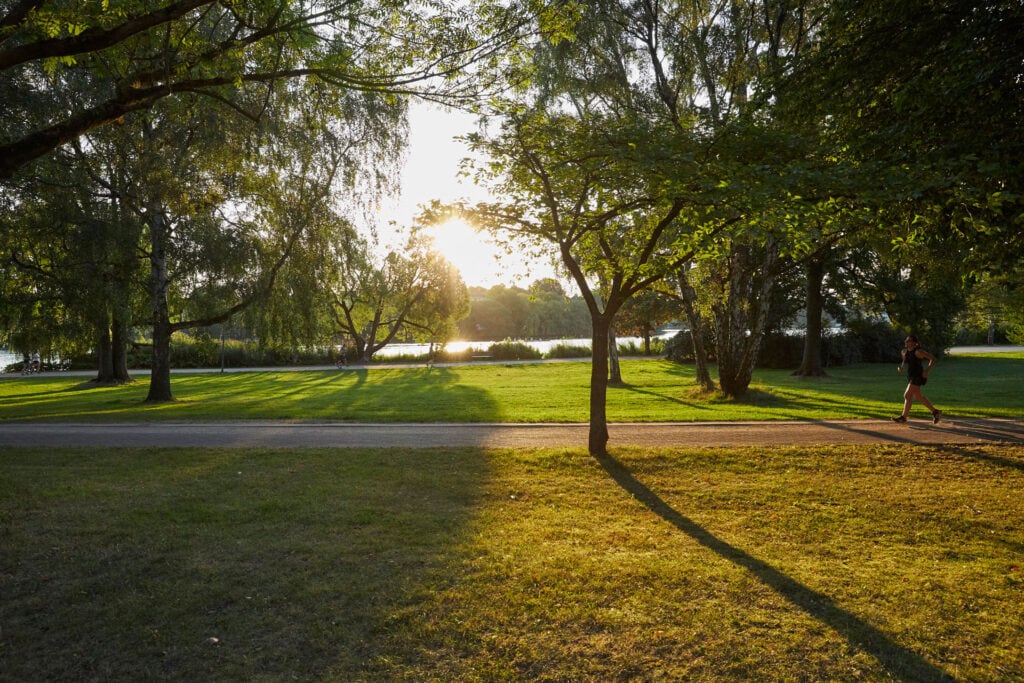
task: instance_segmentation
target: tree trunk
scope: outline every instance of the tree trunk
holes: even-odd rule
[[[608,326],[607,343],[609,367],[609,384],[620,386],[624,384],[622,379],[617,344],[617,340],[613,324]]]
[[[712,392],[716,389],[710,375],[708,365],[707,352],[704,339],[703,323],[696,309],[696,294],[685,273],[677,276],[677,284],[679,293],[682,299],[684,312],[690,331],[694,354],[696,374],[696,379],[704,392]]]
[[[608,380],[608,349],[609,325],[604,316],[592,316],[592,360],[590,394],[590,419],[588,445],[589,453],[595,457],[602,457],[607,454],[606,447],[608,438],[606,403]]]
[[[736,397],[745,394],[749,386],[767,321],[771,289],[774,283],[774,267],[778,252],[777,247],[770,242],[765,248],[762,261],[755,266],[752,262],[753,250],[744,246],[734,247],[728,259],[727,270],[728,284],[724,299],[715,307],[717,352],[720,387],[727,396]]]
[[[113,358],[113,349],[109,326],[108,326],[106,319],[97,320],[97,346],[98,366],[97,375],[94,381],[98,384],[109,384],[115,381]]]
[[[150,386],[146,402],[166,402],[173,401],[170,380],[170,342],[172,330],[167,299],[167,289],[169,284],[166,254],[167,230],[166,219],[160,206],[154,204],[149,207],[149,223],[151,242],[150,265],[150,289],[153,326],[153,350]]]
[[[128,370],[127,353],[129,341],[129,330],[126,318],[119,313],[113,317],[112,334],[112,366],[114,381],[120,384],[131,382],[132,380]]]
[[[823,303],[822,286],[824,278],[824,261],[819,257],[811,257],[807,263],[806,272],[806,328],[802,362],[798,370],[792,374],[800,376],[822,376],[826,374],[822,366],[822,313]]]

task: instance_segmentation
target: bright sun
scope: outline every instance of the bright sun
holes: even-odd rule
[[[436,249],[448,259],[460,272],[466,285],[488,287],[507,279],[507,257],[500,265],[497,259],[499,249],[483,235],[473,230],[465,221],[455,218],[446,221],[430,229],[428,234],[432,237]]]

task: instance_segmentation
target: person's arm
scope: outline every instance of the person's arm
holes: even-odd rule
[[[927,359],[929,362],[927,367],[923,371],[923,376],[927,377],[930,370],[936,364],[937,360],[932,354],[922,349],[916,349],[915,353],[919,359]]]

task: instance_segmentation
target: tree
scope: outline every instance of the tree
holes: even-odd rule
[[[949,0],[915,0],[897,5],[878,1],[832,0],[817,40],[794,65],[783,86],[790,96],[779,104],[780,117],[817,127],[827,151],[868,172],[851,178],[849,191],[870,207],[900,214],[877,223],[883,232],[894,224],[909,226],[897,246],[918,246],[941,259],[944,251],[957,256],[961,273],[977,279],[987,272],[995,274],[1017,272],[1024,252],[1024,174],[1021,167],[1024,151],[1024,84],[1015,39],[1024,29],[1024,6],[1012,0],[966,3]]]
[[[705,211],[682,212],[673,228],[685,237],[716,232],[695,250],[695,260],[709,263],[700,271],[716,279],[706,287],[687,271],[680,293],[714,292],[726,299],[706,309],[715,313],[717,357],[730,368],[721,378],[723,391],[736,396],[746,391],[765,321],[771,317],[767,295],[788,259],[807,239],[799,188],[809,171],[805,166],[808,139],[801,130],[781,128],[771,115],[777,99],[785,95],[775,85],[812,36],[821,13],[819,1],[788,3],[731,0],[702,3],[603,0],[582,7],[573,40],[551,46],[542,53],[541,100],[562,98],[578,110],[599,111],[612,118],[644,117],[659,120],[663,145],[674,146],[673,137],[700,141],[693,166],[681,178],[671,175],[680,165],[669,165],[661,170],[664,182],[677,188],[665,196],[694,196],[694,184],[704,189]],[[728,220],[731,229],[719,232],[717,225]],[[691,239],[682,240],[683,251],[694,245]]]
[[[626,334],[639,336],[643,339],[645,355],[652,355],[651,339],[658,326],[669,321],[678,314],[679,308],[677,302],[662,292],[652,289],[637,294],[627,301],[620,312],[617,322],[617,330]]]
[[[594,116],[575,117],[539,108],[523,114],[508,114],[500,134],[493,137],[471,136],[472,147],[488,159],[475,169],[479,180],[491,184],[492,194],[504,201],[447,208],[490,230],[499,241],[522,240],[555,249],[590,311],[592,351],[588,449],[596,456],[605,454],[608,439],[606,401],[609,373],[608,339],[616,315],[628,298],[650,286],[677,265],[678,256],[670,246],[677,237],[669,228],[687,204],[683,199],[665,199],[663,187],[649,169],[661,163],[676,163],[648,144],[659,137],[641,124],[626,124]],[[444,219],[446,209],[434,207],[434,220]],[[606,283],[599,292],[596,282]]]
[[[479,63],[490,68],[503,58],[501,48],[513,46],[528,25],[529,8],[514,3],[506,9],[494,3],[392,3],[357,0],[317,0],[305,3],[253,0],[229,4],[207,0],[113,0],[109,2],[72,4],[49,0],[7,0],[0,4],[0,96],[7,110],[0,122],[0,181],[11,178],[18,169],[89,131],[151,108],[164,98],[196,94],[258,119],[262,108],[258,95],[251,109],[231,100],[230,90],[260,93],[282,81],[311,79],[340,91],[420,93],[452,103],[471,101],[477,92],[489,86],[489,77],[481,71],[470,77],[466,67]]]
[[[364,362],[371,362],[374,354],[403,334],[411,339],[443,344],[454,334],[456,322],[468,313],[469,301],[467,290],[457,270],[438,253],[422,237],[412,236],[403,249],[388,252],[383,258],[375,259],[370,248],[340,264],[336,282],[331,293],[337,333],[345,335],[352,340],[359,358]]]
[[[2,214],[11,227],[0,230],[0,235],[7,236],[6,259],[10,269],[5,280],[11,287],[21,287],[17,299],[59,302],[59,306],[31,306],[20,319],[6,322],[10,329],[31,329],[42,324],[48,325],[45,344],[38,341],[33,348],[62,348],[66,353],[78,349],[95,349],[98,359],[97,383],[116,383],[129,381],[125,351],[133,315],[138,303],[138,287],[141,280],[138,257],[139,226],[126,212],[124,203],[115,198],[124,188],[123,179],[104,172],[117,163],[98,163],[98,152],[88,157],[80,150],[48,161],[41,173],[20,183],[12,194],[12,206]],[[15,270],[21,274],[20,283],[12,275]],[[103,178],[103,186],[94,181]]]

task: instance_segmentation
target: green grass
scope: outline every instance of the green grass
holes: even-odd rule
[[[7,449],[0,462],[0,680],[329,680],[333,681],[654,680],[939,680],[1003,681],[1024,679],[1024,567],[1024,447],[950,447],[862,446],[810,449],[618,450],[603,464],[579,449],[503,451],[457,450]]]
[[[73,420],[77,421],[275,419],[322,421],[420,422],[584,422],[588,420],[589,362],[528,365],[498,365],[439,368],[379,368],[335,371],[175,374],[172,379],[175,403],[147,406],[148,377],[127,386],[98,388],[83,384],[82,378],[62,376],[20,377],[0,380],[0,420]],[[740,400],[697,394],[692,367],[659,360],[632,360],[623,362],[624,387],[609,388],[608,413],[611,421],[775,420],[884,417],[899,412],[906,380],[889,365],[859,365],[832,369],[828,378],[798,378],[783,370],[758,370],[748,396]],[[1020,354],[946,359],[936,368],[925,394],[951,417],[1024,417],[1024,358]]]

